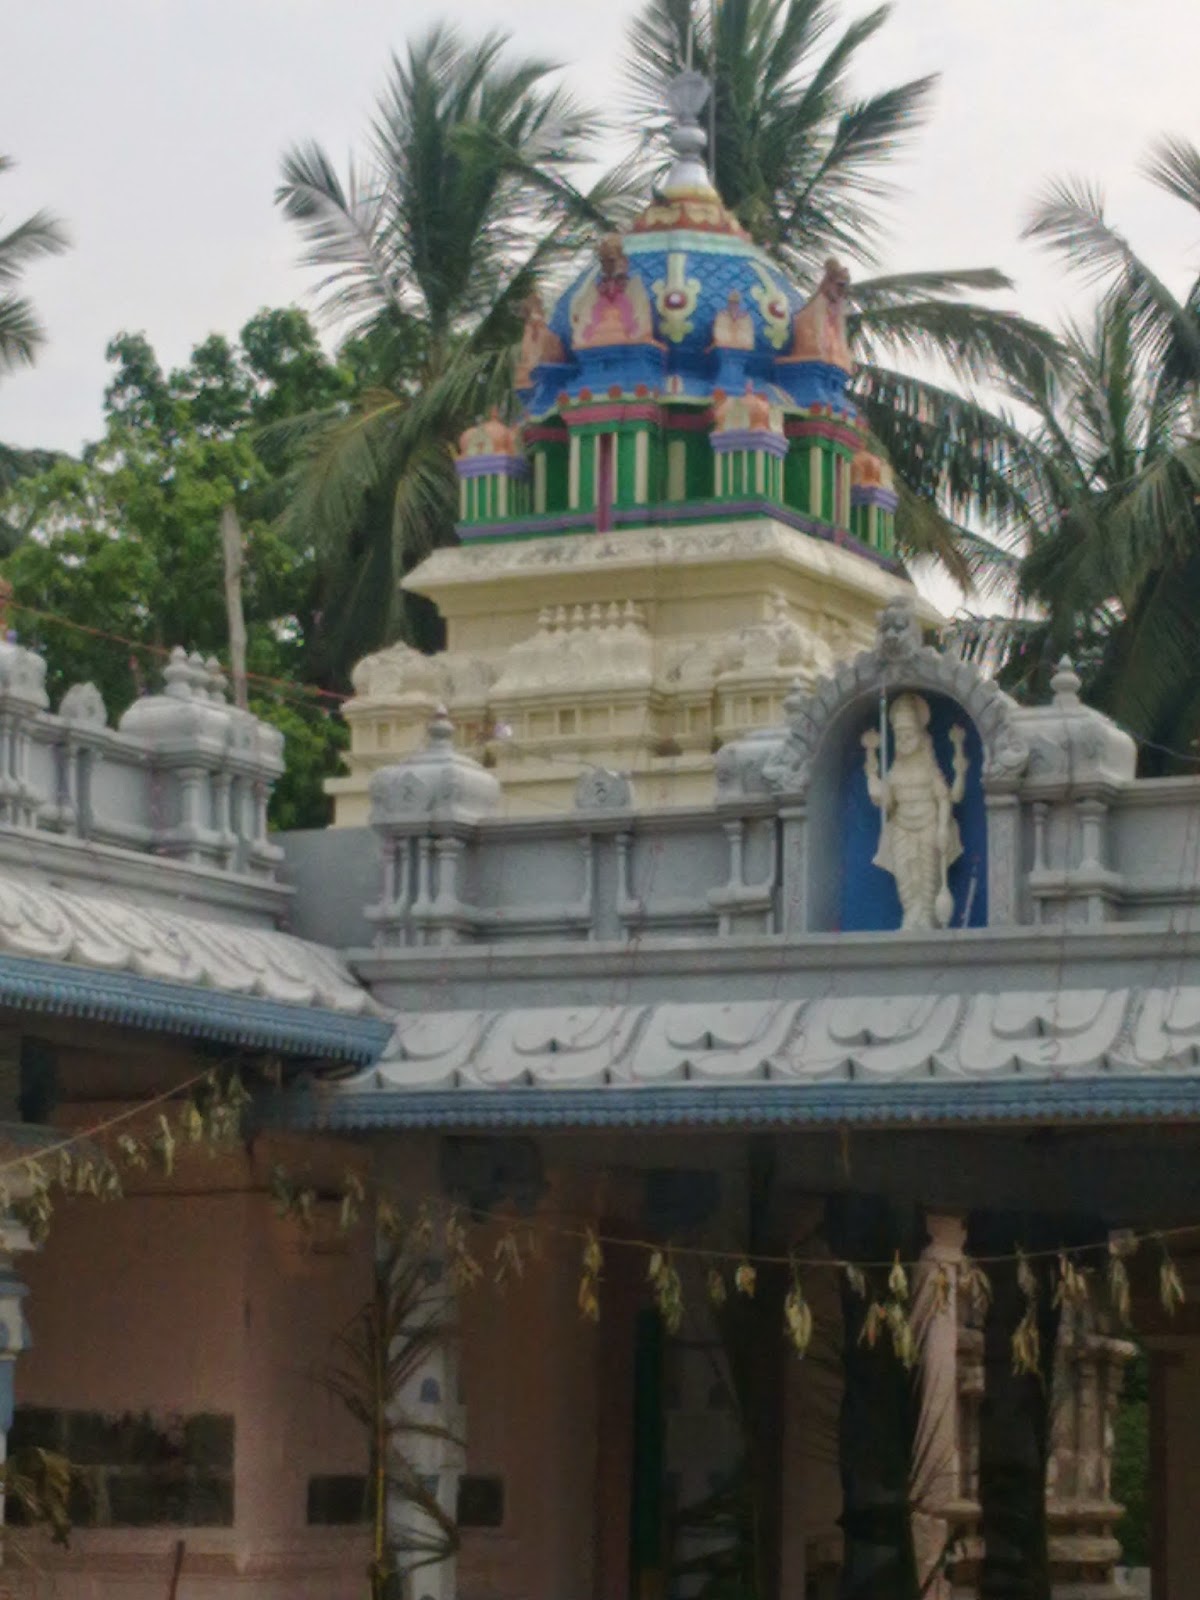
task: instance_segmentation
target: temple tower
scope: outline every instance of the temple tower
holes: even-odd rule
[[[531,295],[515,370],[521,414],[511,425],[494,414],[465,432],[458,453],[460,544],[436,551],[403,581],[438,604],[447,626],[447,650],[430,658],[397,644],[359,663],[346,713],[352,734],[348,776],[328,782],[342,826],[367,820],[369,774],[420,747],[429,717],[440,704],[450,708],[461,745],[493,768],[512,814],[568,806],[580,771],[594,765],[629,773],[642,805],[688,804],[710,796],[714,753],[731,737],[782,719],[784,696],[872,643],[876,613],[912,587],[894,552],[895,493],[889,466],[873,452],[846,386],[854,368],[844,326],[848,274],[833,260],[807,301],[726,209],[704,171],[699,117],[709,89],[701,75],[685,72],[671,88],[673,164],[661,189],[625,234],[602,237],[593,258],[551,309]]]

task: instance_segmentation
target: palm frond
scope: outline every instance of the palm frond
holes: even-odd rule
[[[5,234],[0,236],[0,286],[12,286],[30,263],[44,256],[59,254],[69,247],[69,238],[62,224],[49,211],[41,210]]]
[[[1185,352],[1193,374],[1200,374],[1200,329],[1193,314],[1174,297],[1169,288],[1133,248],[1124,235],[1107,220],[1102,191],[1085,181],[1056,180],[1047,188],[1022,235],[1044,243],[1090,282],[1104,285],[1125,299],[1134,320],[1134,333],[1149,362],[1161,364],[1173,344]]]
[[[10,371],[19,365],[32,363],[45,339],[45,333],[29,299],[18,292],[17,287],[26,269],[39,258],[60,253],[68,247],[69,239],[60,221],[47,211],[41,210],[0,236],[0,373]],[[11,158],[0,156],[0,175],[14,166]]]
[[[862,313],[878,307],[892,307],[935,299],[960,296],[964,293],[995,292],[1013,289],[1013,281],[1003,272],[993,268],[966,268],[901,272],[852,281],[850,289],[851,304]]]
[[[319,285],[328,315],[347,318],[363,327],[389,307],[407,315],[413,307],[399,275],[399,262],[385,225],[385,197],[369,176],[353,163],[344,185],[326,154],[314,141],[291,148],[283,157],[282,180],[274,196],[288,218],[298,224],[309,246],[303,263],[326,271]]]
[[[16,295],[0,295],[0,372],[9,371],[19,366],[32,364],[39,348],[45,341],[45,333],[29,299]]]
[[[1154,146],[1143,164],[1144,173],[1159,187],[1195,210],[1200,211],[1200,149],[1188,139],[1166,137]]]
[[[987,382],[999,374],[1030,376],[1061,359],[1061,341],[1053,333],[1019,314],[971,302],[934,298],[876,305],[850,313],[848,328],[854,350],[861,349],[868,360],[901,355],[919,360],[943,362],[963,382]]]

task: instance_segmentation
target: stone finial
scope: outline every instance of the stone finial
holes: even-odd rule
[[[186,652],[182,646],[176,646],[171,650],[167,665],[162,674],[165,686],[164,694],[174,699],[190,699],[192,676]]]
[[[444,751],[452,749],[454,740],[454,725],[447,708],[444,704],[438,704],[427,726],[426,748],[430,751]]]
[[[395,764],[375,771],[370,778],[371,821],[374,826],[403,825],[434,817],[442,821],[469,824],[500,809],[500,784],[481,764],[454,747],[454,726],[444,706],[438,706],[428,725],[425,748]]]
[[[210,655],[205,664],[207,676],[207,689],[208,697],[213,703],[223,705],[227,704],[227,692],[228,683],[218,658]]]
[[[707,143],[707,135],[699,120],[711,94],[711,84],[706,76],[689,68],[674,79],[668,87],[666,97],[672,121],[667,131],[667,138],[674,158],[663,186],[663,194],[684,193],[715,193],[704,159]]]
[[[1060,659],[1051,681],[1054,706],[1064,709],[1071,709],[1080,706],[1079,691],[1082,685],[1082,681],[1076,672],[1069,656],[1064,654]]]
[[[103,727],[107,722],[107,713],[100,691],[91,681],[74,683],[65,691],[59,706],[59,716],[66,721],[80,726]]]

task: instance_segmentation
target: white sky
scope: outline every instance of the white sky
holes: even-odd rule
[[[263,305],[310,303],[311,280],[294,265],[299,243],[272,205],[280,153],[291,142],[316,136],[339,162],[361,139],[392,50],[436,17],[447,17],[472,30],[507,26],[520,49],[562,60],[581,95],[616,108],[624,29],[637,0],[117,0],[0,0],[6,61],[0,147],[21,164],[0,182],[0,209],[9,223],[43,205],[65,219],[76,245],[69,255],[37,266],[27,281],[51,337],[37,368],[0,383],[0,440],[73,449],[99,432],[106,342],[120,330],[146,332],[165,364],[177,364],[212,330],[232,334]],[[1173,284],[1200,266],[1200,220],[1137,178],[1137,162],[1155,136],[1171,131],[1200,142],[1200,4],[1195,0],[897,0],[893,17],[863,57],[861,87],[866,91],[934,70],[943,74],[934,114],[901,176],[905,187],[887,267],[1002,266],[1018,279],[1020,308],[1049,319],[1085,296],[1016,236],[1031,199],[1051,175],[1083,174],[1103,182],[1114,215]]]

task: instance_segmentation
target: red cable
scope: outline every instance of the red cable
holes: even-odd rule
[[[15,600],[8,600],[8,608],[107,641],[119,643],[128,648],[151,653],[162,658],[169,658],[172,650],[144,641],[138,641],[88,625],[82,624],[57,614],[41,610]],[[263,674],[247,672],[247,681],[266,685],[301,695],[322,697],[342,704],[354,696]]]

